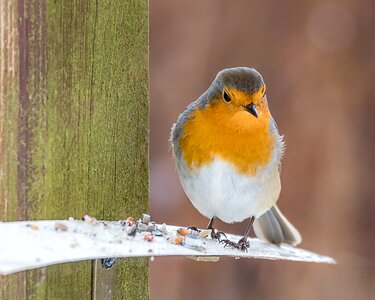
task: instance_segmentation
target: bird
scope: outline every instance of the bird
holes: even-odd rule
[[[265,84],[262,76],[256,69],[249,67],[235,67],[221,70],[206,91],[186,108],[180,115],[172,127],[170,137],[171,147],[178,175],[184,191],[194,207],[204,216],[210,219],[206,229],[211,229],[211,237],[228,246],[247,251],[250,246],[248,236],[252,229],[258,238],[279,245],[284,243],[296,246],[302,241],[301,236],[297,229],[291,224],[276,205],[281,189],[280,175],[281,161],[284,151],[284,140],[269,110]],[[250,219],[244,236],[237,242],[227,239],[225,233],[214,229],[214,223],[217,218],[226,223],[235,223]]]

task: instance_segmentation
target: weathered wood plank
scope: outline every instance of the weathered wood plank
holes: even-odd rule
[[[1,29],[0,151],[0,220],[44,219],[65,218],[72,216],[78,218],[87,213],[101,219],[119,219],[131,215],[139,215],[148,209],[148,140],[148,0],[111,1],[99,0],[67,1],[39,0],[0,1]],[[1,294],[4,299],[43,298],[88,299],[92,297],[93,270],[90,261],[81,263],[60,265],[7,277],[0,279]],[[114,293],[132,298],[147,297],[147,260],[141,259],[137,261],[123,261],[116,268]],[[131,291],[126,287],[128,283],[132,285]]]

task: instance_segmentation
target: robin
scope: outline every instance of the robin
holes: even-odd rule
[[[237,67],[220,71],[208,89],[181,114],[171,130],[171,141],[173,153],[181,183],[186,194],[195,208],[203,215],[210,219],[207,229],[211,229],[211,237],[227,245],[243,250],[249,248],[248,235],[252,227],[259,238],[277,244],[285,243],[295,245],[301,242],[300,234],[283,215],[276,205],[280,192],[280,166],[284,148],[283,136],[279,134],[276,124],[269,111],[266,94],[266,87],[261,74],[253,68]],[[244,236],[237,243],[220,237],[226,237],[224,233],[216,231],[213,226],[216,217],[227,223],[240,222],[250,217],[250,221]]]

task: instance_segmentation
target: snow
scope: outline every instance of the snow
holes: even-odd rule
[[[17,222],[0,222],[0,274],[5,275],[17,272],[61,263],[112,257],[137,257],[178,256],[192,257],[199,261],[218,261],[221,256],[228,256],[238,258],[252,258],[276,260],[283,260],[335,264],[334,259],[305,250],[285,245],[277,246],[254,238],[250,238],[250,247],[247,252],[227,247],[208,237],[204,239],[205,230],[199,235],[189,230],[186,236],[181,236],[176,232],[181,227],[169,225],[152,223],[146,224],[129,221],[99,221],[87,216],[84,221],[72,220],[21,221]],[[128,229],[136,223],[138,229],[133,236],[128,234],[135,230]],[[234,241],[238,240],[242,237],[227,234],[228,238]]]

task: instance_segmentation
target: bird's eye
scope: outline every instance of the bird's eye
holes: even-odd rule
[[[224,90],[223,93],[223,98],[225,102],[230,102],[231,100],[231,98],[227,92],[227,91]]]

